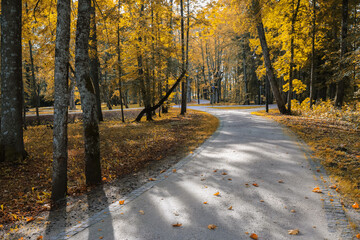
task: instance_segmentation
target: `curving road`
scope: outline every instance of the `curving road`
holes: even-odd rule
[[[250,114],[251,110],[224,110],[201,106],[196,106],[191,108],[208,112],[218,117],[221,121],[221,125],[217,132],[201,147],[177,165],[175,174],[171,169],[158,177],[157,181],[151,182],[129,195],[124,204],[115,203],[105,210],[55,238],[88,239],[224,239],[250,239],[250,234],[255,233],[262,239],[351,239],[353,233],[347,227],[348,223],[335,192],[325,188],[326,176],[321,168],[318,172],[316,163],[308,159],[308,153],[305,146],[298,142],[295,137],[280,125],[270,120]],[[316,185],[323,189],[323,194],[311,192]],[[298,229],[300,233],[296,236],[289,235],[288,230]],[[218,226],[215,230],[208,230],[209,223]],[[179,227],[172,227],[177,223],[182,225]],[[219,196],[213,195],[219,191]]]

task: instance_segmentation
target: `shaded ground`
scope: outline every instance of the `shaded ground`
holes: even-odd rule
[[[87,204],[85,208],[90,207],[90,212],[98,210],[121,195],[125,194],[149,180],[146,176],[153,176],[170,166],[180,159],[185,154],[194,149],[209,136],[214,132],[218,124],[218,120],[212,115],[191,111],[185,117],[177,115],[179,110],[175,109],[153,122],[131,123],[122,124],[118,121],[120,112],[112,112],[105,115],[106,121],[100,124],[102,169],[103,181],[109,184],[109,196],[103,199],[99,197],[94,197],[89,193],[79,198],[75,196],[87,192],[83,171],[84,165],[83,161],[84,155],[82,129],[81,123],[69,124],[69,160],[68,173],[69,193],[74,199],[70,201],[68,208],[84,208],[76,205],[79,201]],[[37,213],[48,210],[51,185],[52,131],[47,125],[33,127],[29,127],[24,136],[26,149],[30,156],[25,162],[16,166],[4,163],[0,164],[1,171],[0,176],[0,189],[2,193],[0,200],[2,207],[0,214],[2,225],[19,220],[28,221],[30,225],[40,220],[40,225],[44,225],[44,217],[35,217]],[[94,199],[94,203],[104,201],[100,204],[89,203],[83,199],[87,197]],[[74,221],[81,218],[82,214],[75,214]],[[95,191],[94,196],[98,195],[100,191]],[[129,119],[134,118],[136,114],[128,117]],[[124,180],[115,180],[121,176]],[[9,226],[0,226],[9,230]],[[11,226],[16,229],[16,224]],[[2,234],[6,233],[4,228]],[[101,189],[100,194],[105,190]]]

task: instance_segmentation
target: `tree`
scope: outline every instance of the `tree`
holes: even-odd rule
[[[22,67],[22,46],[21,42],[22,38],[22,0],[3,0],[1,3],[2,18],[1,25],[1,92],[2,96],[1,113],[1,160],[11,161],[14,162],[23,160],[27,154],[24,149],[23,134],[22,106],[23,98]]]
[[[91,12],[91,0],[78,0],[78,16],[76,32],[75,61],[75,68],[77,85],[81,96],[81,105],[83,112],[83,122],[85,146],[85,167],[86,185],[95,185],[101,182],[100,148],[100,142],[97,109],[96,94],[92,78],[91,79],[89,62],[90,64],[89,51],[90,18]]]
[[[278,85],[276,81],[275,76],[270,57],[270,55],[266,39],[264,28],[262,21],[261,13],[261,9],[260,5],[259,0],[252,0],[252,13],[255,19],[255,22],[263,54],[265,64],[266,68],[267,76],[269,80],[273,94],[276,100],[278,108],[280,112],[281,113],[286,115],[287,111],[284,100],[283,99],[279,90]]]
[[[54,106],[54,118],[53,141],[53,165],[52,188],[52,194],[51,199],[55,202],[65,197],[67,192],[67,175],[68,145],[67,120],[68,120],[68,104],[69,94],[68,90],[69,68],[69,54],[71,9],[70,0],[57,0],[57,20],[56,35],[55,58],[55,64],[54,83],[55,87]]]

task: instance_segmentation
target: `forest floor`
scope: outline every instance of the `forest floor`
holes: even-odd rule
[[[281,115],[277,109],[271,109],[268,114],[264,111],[256,112],[252,113],[254,114],[267,117],[283,124],[288,127],[294,132],[305,142],[310,146],[314,157],[320,160],[322,164],[326,169],[330,176],[336,183],[333,187],[344,196],[344,202],[352,206],[355,202],[360,204],[360,129],[356,128],[350,123],[337,121],[337,122],[324,119],[290,115]],[[354,205],[354,208],[359,208],[358,206]]]
[[[219,122],[217,118],[206,113],[190,110],[186,116],[180,116],[178,109],[171,109],[168,114],[162,114],[161,118],[155,116],[155,121],[136,123],[129,121],[135,118],[139,110],[125,111],[127,121],[125,124],[120,122],[120,111],[104,113],[105,121],[100,124],[102,179],[105,185],[112,189],[110,196],[104,205],[137,188],[143,184],[152,180],[158,174],[171,166],[197,147],[217,129]],[[25,223],[35,223],[43,225],[50,208],[49,200],[51,192],[52,134],[51,126],[46,125],[30,126],[24,133],[25,148],[29,156],[23,163],[16,165],[5,163],[0,163],[0,190],[1,194],[0,199],[1,206],[0,215],[0,237],[6,233],[15,234]],[[80,119],[75,118],[73,122],[69,125],[68,194],[71,198],[67,204],[70,208],[78,208],[77,203],[81,205],[82,199],[88,197],[89,191],[85,186],[84,165],[83,131]],[[44,117],[42,122],[47,123],[50,119]],[[81,220],[81,216],[74,216],[74,220]],[[118,184],[116,191],[111,188]],[[12,240],[16,235],[8,235]],[[97,206],[94,211],[98,210]]]

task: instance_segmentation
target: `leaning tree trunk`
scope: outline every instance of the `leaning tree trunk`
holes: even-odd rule
[[[69,55],[71,8],[70,0],[57,0],[57,22],[56,35],[55,58],[55,69],[54,84],[55,88],[54,101],[54,118],[53,141],[53,164],[52,187],[52,194],[51,198],[54,202],[66,197],[67,189],[67,179],[68,139],[67,129],[68,111],[68,95]]]
[[[22,47],[21,43],[22,35],[22,0],[3,0],[1,3],[2,18],[1,25],[1,92],[2,96],[1,117],[1,150],[0,160],[13,161],[20,161],[27,155],[24,149],[23,134],[22,105],[23,101],[22,84]]]
[[[252,14],[254,15],[256,23],[256,26],[258,33],[263,53],[266,70],[267,74],[273,93],[274,96],[276,100],[279,111],[283,114],[287,114],[287,111],[284,100],[281,95],[275,76],[270,57],[269,49],[268,48],[263,24],[260,10],[260,4],[258,0],[253,0],[252,3]]]
[[[347,30],[348,20],[348,0],[343,0],[342,3],[342,24],[341,29],[340,50],[340,68],[345,68],[344,63],[342,63],[344,57],[348,50],[347,47],[347,34],[348,28]],[[335,107],[341,108],[342,107],[345,95],[345,90],[347,86],[349,81],[349,77],[347,76],[341,76],[341,79],[337,82],[336,89],[335,103]]]
[[[76,34],[75,59],[75,67],[77,84],[81,97],[81,104],[83,112],[83,121],[85,144],[85,165],[86,185],[93,185],[101,183],[100,149],[98,120],[97,110],[96,93],[92,79],[89,70],[89,63],[90,61],[88,52],[89,46],[90,20],[91,0],[78,0],[78,16]]]
[[[99,82],[100,78],[99,77],[100,68],[100,64],[98,56],[97,43],[97,35],[96,20],[95,1],[91,1],[94,3],[91,7],[90,28],[90,45],[89,43],[90,52],[89,50],[90,56],[90,70],[91,78],[93,81],[94,89],[95,87],[96,102],[98,117],[99,121],[103,121],[103,117],[101,107],[100,89]]]

